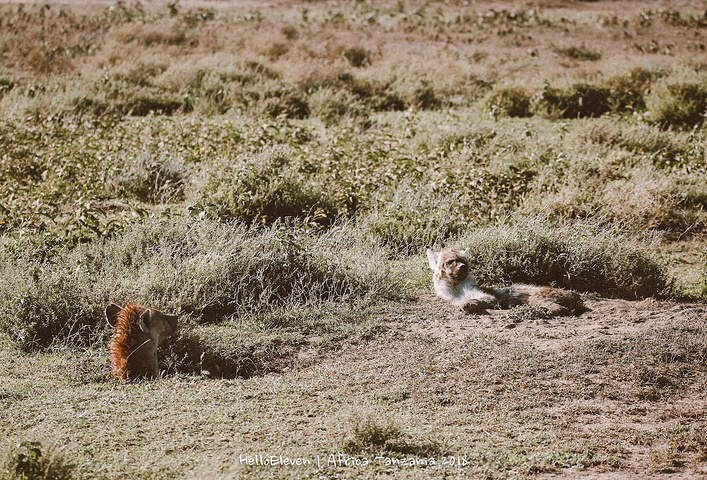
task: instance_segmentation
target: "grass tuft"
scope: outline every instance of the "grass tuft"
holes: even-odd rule
[[[135,159],[128,162],[113,180],[117,190],[122,195],[153,203],[168,203],[183,200],[184,194],[184,187],[189,176],[189,172],[182,159],[169,156],[165,158],[151,156],[144,153]]]
[[[343,447],[345,452],[352,454],[358,454],[370,452],[397,455],[431,456],[440,453],[440,445],[430,442],[418,442],[406,435],[392,420],[370,415],[354,420],[351,434],[345,441]]]
[[[535,320],[552,318],[552,316],[545,308],[531,305],[523,304],[525,305],[519,305],[503,312],[500,317],[504,320],[509,321],[512,323],[518,323]]]

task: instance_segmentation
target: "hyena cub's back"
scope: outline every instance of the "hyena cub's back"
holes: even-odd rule
[[[498,290],[501,298],[503,290],[512,290],[512,296],[517,300],[507,306],[510,306],[526,303],[533,306],[543,307],[552,315],[560,316],[577,315],[587,310],[580,296],[575,292],[556,288],[517,284],[505,289]]]
[[[116,378],[122,379],[155,378],[159,376],[159,369],[157,357],[157,350],[160,342],[175,332],[177,328],[177,316],[165,314],[159,310],[130,303],[123,308],[111,303],[105,310],[105,314],[108,324],[115,328],[113,335],[108,344],[108,348],[113,373]]]

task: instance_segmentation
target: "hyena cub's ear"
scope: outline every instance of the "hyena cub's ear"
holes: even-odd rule
[[[428,258],[430,268],[434,271],[437,269],[437,265],[438,257],[439,252],[435,252],[430,249],[427,249],[426,253]]]
[[[115,304],[111,302],[105,309],[105,317],[110,327],[115,327],[117,321],[117,317],[122,308]]]
[[[147,308],[141,315],[139,325],[141,330],[146,333],[150,332],[151,326],[153,313],[151,309]]]
[[[468,261],[470,257],[470,249],[468,248],[461,252],[461,256],[464,260]]]

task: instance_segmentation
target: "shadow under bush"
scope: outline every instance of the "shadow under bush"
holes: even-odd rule
[[[494,116],[523,117],[529,117],[533,115],[530,109],[530,96],[523,87],[508,86],[503,87],[496,87],[487,98],[485,102],[485,106]]]
[[[267,312],[246,314],[219,324],[203,325],[192,324],[184,328],[170,340],[167,352],[167,370],[188,374],[200,374],[214,378],[247,378],[272,372],[280,372],[284,369],[296,366],[299,353],[311,347],[317,351],[329,348],[343,338],[365,336],[370,328],[365,304],[357,303],[353,305],[330,302],[314,302],[307,305],[285,305]]]
[[[609,112],[611,108],[610,101],[611,89],[582,83],[573,85],[567,88],[558,88],[547,85],[531,99],[531,112],[551,118],[562,118],[597,117]]]
[[[480,284],[500,284],[512,282],[523,282],[569,288],[575,290],[625,298],[638,298],[654,296],[665,292],[670,285],[666,267],[647,251],[646,245],[630,238],[617,228],[604,228],[597,223],[579,222],[566,226],[554,227],[544,220],[533,218],[527,218],[508,223],[476,229],[463,235],[458,241],[460,248],[470,248],[471,254],[470,268]]]
[[[195,326],[180,332],[170,343],[167,355],[167,370],[194,375],[203,375],[215,378],[249,378],[255,375],[281,370],[284,365],[290,363],[296,349],[292,342],[285,341],[275,335],[253,335],[249,342],[236,327],[229,328],[223,325]]]
[[[74,98],[71,103],[72,110],[79,114],[87,114],[97,116],[111,115],[118,116],[146,116],[153,113],[172,115],[178,112],[187,111],[191,108],[182,98],[175,94],[153,86],[140,86],[128,85],[120,81],[117,85],[102,85]]]

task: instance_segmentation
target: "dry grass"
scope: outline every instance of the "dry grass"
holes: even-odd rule
[[[464,242],[478,250],[479,274],[486,281],[540,281],[625,297],[705,295],[706,167],[704,7],[699,3],[543,1],[528,6],[510,2],[305,2],[281,0],[256,5],[188,0],[178,3],[2,4],[0,13],[0,274],[3,279],[0,327],[0,478],[72,475],[81,478],[438,478],[442,477],[515,478],[609,472],[618,476],[671,473],[705,476],[705,305],[585,298],[593,310],[559,322],[526,308],[485,316],[465,316],[429,298],[429,273],[418,253],[427,246]],[[182,331],[160,352],[165,377],[155,382],[116,383],[109,376],[101,311],[107,301],[134,300],[181,312]],[[278,455],[311,462],[300,466],[258,466],[256,456]]]
[[[39,96],[66,97],[66,82],[76,81],[75,92],[101,88],[99,78],[112,77],[146,59],[154,59],[163,67],[156,71],[144,68],[143,85],[156,87],[150,98],[181,92],[169,101],[183,102],[184,86],[197,79],[205,64],[216,57],[221,65],[252,61],[264,63],[283,81],[304,92],[314,86],[332,84],[343,75],[390,84],[404,104],[430,108],[450,102],[464,104],[488,91],[488,86],[511,78],[539,90],[544,82],[570,77],[576,81],[616,76],[617,71],[628,73],[637,68],[658,72],[679,64],[700,68],[704,41],[684,35],[691,28],[702,28],[702,11],[687,8],[681,13],[648,5],[629,4],[618,14],[611,5],[587,3],[564,8],[530,9],[480,4],[472,10],[456,4],[438,8],[410,3],[384,3],[373,8],[361,3],[314,7],[288,3],[257,9],[224,10],[180,8],[176,14],[168,9],[148,9],[124,5],[104,10],[83,10],[57,6],[3,6],[5,28],[0,43],[3,53],[0,65],[18,85],[8,93],[0,108],[6,113],[21,114],[19,102],[27,109],[36,108],[27,96],[36,76],[46,91]],[[669,54],[636,55],[633,45],[656,40],[670,46]],[[71,96],[54,104],[53,109],[66,110]],[[232,80],[223,85],[224,94],[233,89]],[[586,38],[593,38],[592,50],[585,46]],[[241,103],[237,98],[229,98],[230,105]]]

